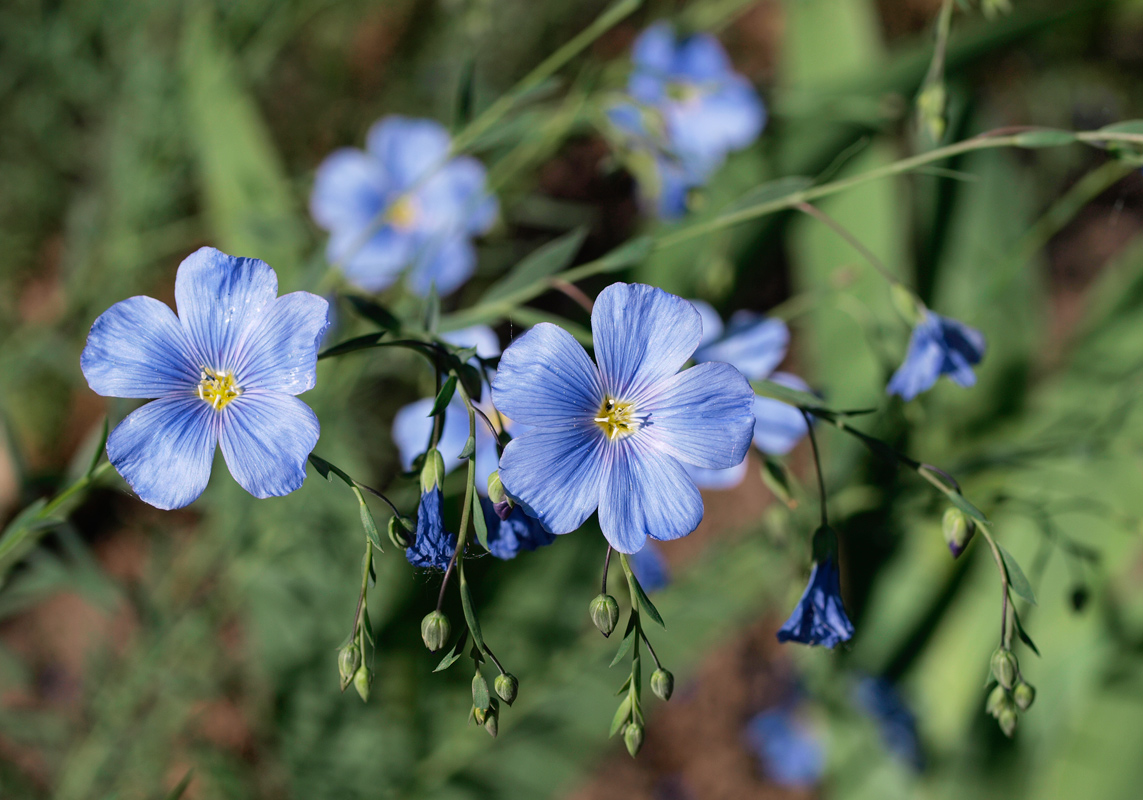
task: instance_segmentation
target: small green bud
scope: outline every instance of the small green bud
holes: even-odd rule
[[[424,493],[440,486],[443,482],[445,474],[444,460],[439,451],[433,447],[426,455],[421,474],[421,488]]]
[[[644,740],[644,728],[637,722],[631,722],[625,726],[623,734],[624,742],[629,753],[633,758],[637,755],[641,748]]]
[[[974,536],[976,527],[974,522],[970,519],[959,509],[951,505],[945,512],[942,521],[942,529],[947,545],[954,558],[959,557]]]
[[[1035,698],[1035,688],[1031,685],[1023,681],[1019,682],[1013,691],[1013,699],[1020,710],[1025,711],[1029,709],[1033,703]]]
[[[361,662],[361,655],[359,649],[355,642],[350,642],[338,652],[338,665],[340,677],[340,684],[341,692],[345,690],[353,680],[356,673]]]
[[[916,110],[919,125],[933,143],[940,142],[944,135],[947,125],[945,115],[947,92],[943,82],[935,82],[927,85],[917,97]]]
[[[361,698],[363,702],[367,702],[370,694],[370,689],[373,676],[372,672],[367,665],[362,664],[356,672],[353,678],[354,687]]]
[[[605,637],[609,637],[616,627],[619,617],[619,608],[615,598],[607,594],[600,594],[593,599],[589,607],[590,616],[595,625]]]
[[[1017,659],[1011,651],[1003,648],[998,648],[991,657],[991,672],[999,684],[1006,689],[1011,690],[1015,684],[1019,672]]]
[[[448,642],[451,632],[451,627],[448,619],[441,611],[434,611],[424,617],[421,624],[422,638],[426,647],[433,653],[439,650]]]
[[[483,724],[484,728],[492,738],[496,738],[498,734],[498,712],[494,710],[490,710]]]
[[[674,678],[672,672],[658,667],[652,674],[650,678],[650,686],[655,695],[664,701],[668,701],[672,695],[674,684]]]
[[[518,690],[518,681],[516,677],[510,673],[501,673],[494,679],[494,688],[497,695],[506,703],[511,706],[517,696]]]
[[[998,723],[1002,731],[1007,737],[1011,738],[1015,732],[1018,716],[1014,707],[1010,706],[1006,706],[999,714],[997,718]]]
[[[988,714],[996,718],[1003,709],[1009,705],[1008,691],[1001,686],[997,685],[990,694],[987,700],[985,709]]]
[[[390,518],[388,525],[388,535],[394,546],[400,549],[404,549],[410,546],[412,542],[411,533],[415,531],[415,526],[411,520],[407,517],[402,517],[394,516]]]
[[[494,471],[489,475],[487,483],[489,499],[493,504],[504,501],[506,497],[502,483],[498,471]]]

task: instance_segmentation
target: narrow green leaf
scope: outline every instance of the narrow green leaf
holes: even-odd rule
[[[599,272],[604,273],[613,272],[639,264],[648,256],[653,248],[654,242],[650,236],[642,236],[631,240],[610,251],[599,260]]]
[[[1075,133],[1059,130],[1038,130],[1018,134],[1015,138],[1014,142],[1016,146],[1027,148],[1053,147],[1066,145],[1076,142]]]
[[[490,550],[488,539],[488,533],[485,515],[479,494],[473,491],[473,503],[472,514],[474,527],[479,543],[486,551]]]
[[[473,457],[475,454],[475,436],[470,435],[467,439],[462,451],[458,454],[458,458],[463,459],[467,459]]]
[[[553,274],[564,269],[570,264],[581,247],[587,232],[587,228],[578,228],[532,252],[522,260],[503,278],[487,290],[480,300],[481,304],[491,303],[517,293],[545,280]]]
[[[425,323],[425,329],[431,334],[435,334],[439,327],[441,312],[441,306],[440,297],[434,282],[431,286],[429,294],[426,300]]]
[[[958,507],[963,512],[978,521],[984,524],[988,524],[988,520],[986,516],[960,493],[954,490],[949,490],[946,493],[952,503]]]
[[[1032,650],[1037,656],[1041,656],[1040,652],[1035,644],[1024,628],[1020,620],[1018,613],[1013,608],[1013,616],[1018,636],[1022,642]]]
[[[462,631],[456,643],[450,651],[441,661],[432,672],[439,672],[444,671],[450,667],[463,656],[468,634],[467,628]]]
[[[385,332],[369,334],[354,338],[330,347],[318,354],[317,358],[318,360],[376,346],[386,334]]]
[[[810,188],[815,180],[806,176],[788,176],[761,184],[750,190],[724,209],[723,213],[732,212],[755,206],[773,202]]]
[[[622,641],[614,657],[609,665],[609,669],[619,663],[630,650],[634,643],[636,632],[634,625],[629,623],[627,632]]]
[[[629,576],[630,583],[634,586],[637,596],[640,610],[646,614],[661,627],[666,628],[665,623],[660,613],[654,605],[632,572]]]
[[[1001,545],[997,543],[998,548],[1002,556],[1008,577],[1009,586],[1017,595],[1034,605],[1038,604],[1029,582],[1015,558]]]
[[[609,738],[614,737],[628,720],[630,715],[632,701],[631,696],[629,693],[620,703],[616,711],[611,724],[609,732]]]
[[[166,797],[166,800],[180,800],[188,788],[191,782],[193,774],[193,768],[190,768],[179,782]]]
[[[443,413],[452,399],[456,389],[457,383],[457,376],[454,374],[449,376],[439,391],[431,410],[428,416],[432,417]]]
[[[458,131],[464,128],[472,120],[475,94],[475,58],[469,57],[465,61],[462,67],[457,89],[454,111],[453,130]]]
[[[1143,134],[1143,120],[1127,120],[1105,126],[1099,129],[1099,132],[1137,134]]]
[[[490,697],[489,688],[486,680],[481,672],[477,669],[472,681],[472,687],[473,703],[475,707],[483,711],[487,710],[490,705]]]
[[[751,381],[752,387],[757,395],[780,401],[789,405],[811,409],[825,409],[821,399],[811,393],[797,390],[769,380]]]
[[[400,330],[401,326],[400,322],[394,315],[381,305],[369,298],[363,296],[350,294],[345,297],[358,314],[364,318],[373,322],[385,330],[395,332]]]
[[[359,509],[361,521],[367,537],[370,542],[379,552],[383,552],[383,549],[379,532],[372,514],[360,489],[355,484],[352,488],[359,502]]]
[[[480,371],[471,364],[458,362],[451,367],[459,377],[462,384],[473,401],[480,401],[482,396],[483,384]]]

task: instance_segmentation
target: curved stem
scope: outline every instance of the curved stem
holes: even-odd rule
[[[825,528],[828,524],[827,509],[827,497],[820,457],[812,420],[808,411],[803,408],[799,408],[806,423],[808,435],[810,439],[820,495],[820,512],[821,526]]]

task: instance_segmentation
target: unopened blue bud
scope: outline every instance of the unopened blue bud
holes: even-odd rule
[[[637,755],[643,745],[644,737],[644,728],[637,722],[631,722],[625,726],[623,734],[624,742],[629,753],[633,758]]]
[[[445,476],[445,467],[443,458],[438,449],[432,448],[426,455],[421,474],[421,485],[422,493],[429,492],[442,484]]]
[[[1014,687],[1019,671],[1017,659],[1011,651],[1003,648],[998,648],[991,657],[991,672],[1001,687],[1010,690]]]
[[[607,594],[600,594],[593,599],[589,607],[590,616],[595,625],[605,637],[609,637],[614,630],[619,618],[619,608],[615,598]]]
[[[970,519],[959,509],[951,505],[945,512],[942,521],[942,531],[948,547],[954,558],[959,557],[973,537],[976,529],[975,523]]]

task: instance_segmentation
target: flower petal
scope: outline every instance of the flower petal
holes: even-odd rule
[[[391,438],[397,447],[402,469],[406,471],[411,470],[417,457],[426,451],[432,434],[433,420],[429,414],[435,402],[433,398],[424,398],[408,404],[399,409],[394,417],[391,432]],[[442,440],[461,425],[458,419],[453,425],[452,403],[446,410],[446,420],[442,435]],[[446,473],[455,468],[460,462],[449,458],[449,453],[442,451],[445,461]]]
[[[318,347],[329,324],[329,302],[312,293],[299,291],[277,298],[264,313],[256,327],[252,328],[237,349],[234,368],[237,379],[244,390],[261,389],[296,395],[313,388],[316,381],[316,363]]]
[[[653,441],[656,448],[686,464],[711,469],[726,469],[741,463],[748,450],[754,430],[754,393],[743,375],[730,365],[719,362],[710,362],[693,367],[673,377],[647,405],[638,407],[638,412],[647,414],[647,420],[635,436]]]
[[[347,229],[361,230],[369,226],[376,216],[384,210],[389,182],[381,162],[374,156],[354,148],[342,148],[329,155],[317,169],[310,199],[310,213],[319,226],[328,231]]]
[[[395,189],[404,191],[436,169],[444,165],[449,153],[450,139],[448,132],[440,123],[429,119],[414,119],[392,114],[373,125],[367,135],[367,149],[381,161]]]
[[[684,464],[687,473],[700,489],[711,490],[727,490],[738,486],[745,478],[750,459],[745,458],[738,465],[724,469],[707,469]]]
[[[96,319],[89,334],[81,358],[81,369],[92,390],[101,395],[128,398],[154,398],[180,391],[189,391],[200,379],[199,365],[184,331],[176,316],[166,304],[149,297],[137,296],[116,303]]]
[[[513,341],[502,355],[492,386],[493,403],[500,412],[516,422],[532,426],[564,426],[580,424],[597,428],[592,421],[604,396],[599,374],[581,345],[566,331],[549,323],[540,323]]]
[[[339,264],[347,279],[356,286],[368,292],[378,292],[395,283],[403,269],[414,259],[415,243],[409,234],[387,225],[382,227],[368,239],[363,240],[367,230],[350,229],[338,230],[332,235],[327,248],[327,256],[331,263]]]
[[[731,364],[752,380],[759,380],[767,377],[785,358],[789,341],[789,331],[784,321],[745,311],[739,311],[733,315],[721,339],[698,350],[695,354],[695,360],[701,362],[719,361]]]
[[[945,358],[945,352],[940,343],[935,339],[931,327],[923,323],[916,327],[912,333],[905,360],[891,378],[886,391],[891,395],[896,393],[908,402],[934,385],[939,377]]]
[[[599,519],[602,532],[609,543],[621,553],[632,554],[643,548],[648,536],[660,540],[669,540],[688,535],[697,527],[703,516],[703,502],[699,491],[682,466],[676,459],[650,446],[635,436],[619,441],[616,446],[609,448],[610,465],[600,498]]]
[[[690,299],[691,303],[700,314],[702,325],[702,335],[700,341],[700,348],[695,354],[695,360],[700,362],[707,360],[726,360],[724,359],[704,359],[700,357],[704,347],[720,338],[724,328],[721,317],[711,304],[699,299]]]
[[[628,82],[628,92],[640,102],[651,104],[659,102],[665,95],[665,83],[675,61],[676,45],[675,32],[668,22],[659,22],[650,26],[637,37],[633,45],[632,52],[633,69]]]
[[[543,524],[546,529],[557,534],[569,533],[579,528],[598,506],[606,465],[603,453],[606,441],[601,430],[593,424],[590,429],[532,429],[515,438],[506,446],[500,461],[500,478],[507,493]]]
[[[729,59],[719,40],[711,34],[700,33],[690,36],[680,43],[672,68],[677,76],[696,82],[712,82],[723,78],[732,72]]]
[[[639,583],[646,592],[651,593],[666,587],[671,581],[670,569],[660,547],[652,542],[647,542],[644,547],[629,557],[629,563]]]
[[[702,327],[700,314],[688,301],[657,288],[641,284],[614,283],[598,294],[592,315],[592,331],[599,371],[608,392],[620,399],[635,401],[654,388],[656,384],[675,374],[694,352],[701,337]]]
[[[453,159],[436,171],[416,193],[418,206],[420,210],[419,227],[425,230],[460,235],[478,235],[486,232],[495,221],[499,208],[496,198],[486,191],[486,172],[482,163],[471,157],[465,156]]]
[[[763,452],[777,456],[786,455],[808,432],[805,419],[799,409],[777,400],[761,397],[755,397],[754,404],[755,421],[753,439],[754,445]],[[769,379],[780,384],[800,391],[811,392],[811,387],[798,377],[788,373],[779,372],[771,375]]]
[[[450,294],[466,282],[475,270],[477,259],[476,251],[471,241],[459,234],[448,234],[428,239],[421,247],[408,277],[409,289],[421,296],[427,296],[434,285],[441,296]]]
[[[144,502],[161,509],[170,510],[188,505],[201,495],[208,483],[217,439],[218,418],[211,406],[192,395],[161,398],[145,405],[128,415],[110,434],[107,444],[108,458],[131,487]]]
[[[220,443],[226,463],[236,481],[251,494],[260,498],[285,495],[301,487],[305,477],[306,460],[319,439],[320,427],[315,414],[303,401],[283,393],[256,390],[246,392],[235,399],[224,409],[220,435]]]
[[[261,315],[277,298],[277,278],[273,269],[262,260],[230,256],[212,247],[204,247],[189,255],[180,265],[176,276],[175,295],[180,319],[201,366],[222,370],[233,370],[237,344],[242,341],[250,327],[260,322]]]

